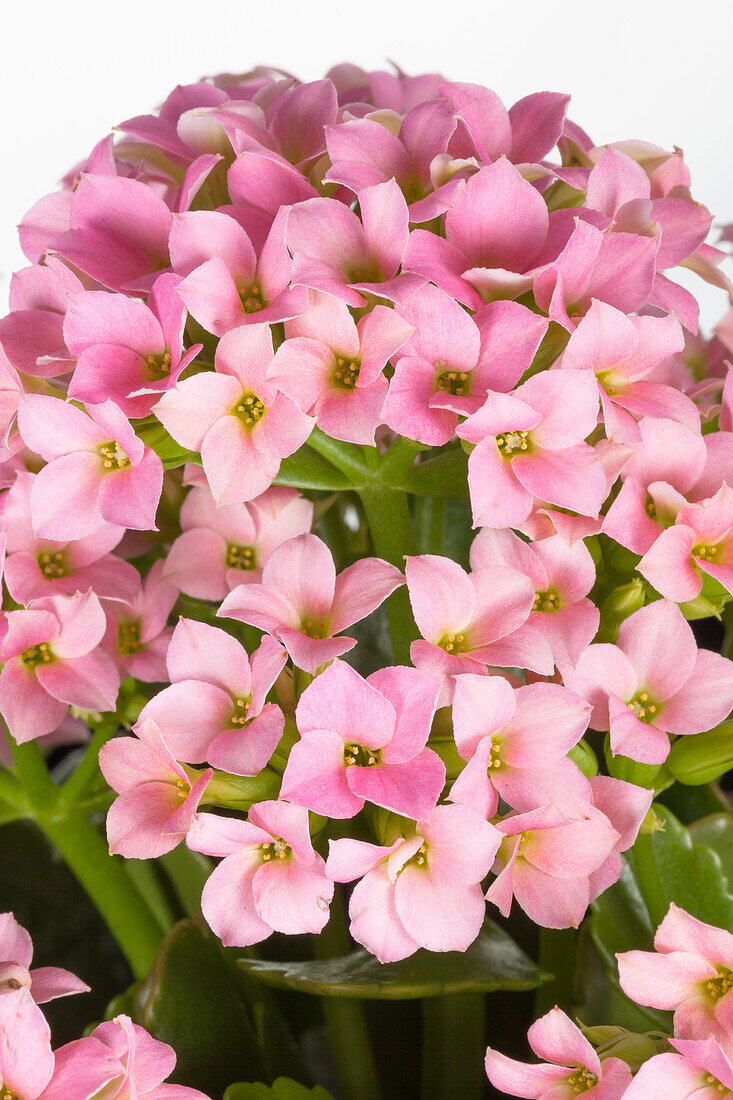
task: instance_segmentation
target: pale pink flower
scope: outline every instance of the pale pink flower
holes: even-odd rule
[[[589,876],[590,898],[592,902],[620,878],[624,867],[621,853],[632,847],[651,806],[655,791],[605,775],[596,775],[589,779],[592,804],[606,816],[619,835],[612,851],[604,863]]]
[[[237,640],[223,630],[195,620],[180,618],[168,648],[167,669],[171,685],[154,696],[141,712],[140,722],[152,718],[160,728],[167,744],[177,758],[193,764],[208,761],[216,767],[241,775],[257,775],[265,766],[283,734],[284,717],[278,706],[264,701],[288,658],[285,649],[274,639],[266,636],[251,657]]]
[[[64,317],[70,298],[84,290],[83,284],[72,271],[55,256],[48,255],[44,263],[21,269],[12,276],[9,295],[10,314],[0,320],[0,340],[3,349],[14,368],[37,377],[53,377],[67,373],[74,367],[74,358],[65,345],[63,330]]]
[[[264,566],[261,583],[240,585],[225,598],[217,614],[224,617],[238,619],[277,637],[285,646],[295,665],[312,674],[322,665],[352,649],[357,641],[346,636],[335,636],[373,612],[404,580],[400,570],[379,558],[363,558],[336,575],[333,559],[327,545],[314,535],[303,534],[280,545],[271,553]]]
[[[152,859],[171,851],[185,838],[213,772],[211,768],[203,772],[183,768],[172,754],[156,722],[149,718],[137,723],[135,736],[116,737],[100,748],[99,763],[105,779],[118,795],[107,813],[107,834],[110,852],[129,858]]]
[[[334,885],[326,876],[324,860],[313,849],[309,831],[309,815],[306,809],[280,801],[265,801],[251,807],[246,821],[207,814],[198,814],[186,842],[194,850],[223,859],[207,880],[202,895],[202,910],[208,924],[226,946],[247,946],[261,941],[275,931],[287,934],[319,933],[328,921]]]
[[[345,882],[360,878],[352,892],[349,905],[351,935],[383,963],[394,962],[413,954],[419,947],[438,952],[466,950],[479,934],[486,913],[481,883],[489,871],[501,838],[495,828],[475,811],[462,805],[437,806],[425,821],[417,821],[414,831],[402,836],[388,847],[348,838],[332,841],[325,871],[334,881]]]
[[[675,605],[667,600],[660,600],[638,610],[620,625],[617,645],[605,643],[591,645],[581,655],[575,667],[563,665],[560,669],[564,683],[594,707],[590,725],[596,730],[610,730],[611,751],[645,763],[660,764],[667,758],[670,746],[669,735],[697,733],[711,728],[728,716],[733,704],[733,663],[719,654],[705,649],[698,650],[691,628]]]
[[[114,711],[120,682],[119,674],[112,660],[99,647],[106,625],[104,612],[96,595],[91,591],[70,597],[55,596],[36,601],[31,609],[6,612],[7,627],[0,650],[4,664],[0,674],[0,708],[11,733],[18,743],[35,739],[54,730],[66,716],[70,705],[98,711]]]
[[[132,676],[141,681],[150,683],[166,680],[166,653],[173,630],[167,625],[169,615],[177,598],[177,588],[163,577],[164,561],[157,560],[141,583],[138,575],[136,589],[128,599],[104,600],[108,624],[103,643],[104,647],[119,667],[122,678]]]
[[[63,996],[89,991],[89,986],[67,970],[55,967],[30,968],[33,955],[33,947],[30,935],[14,918],[12,913],[0,913],[0,996],[4,996],[22,987],[27,988],[36,1004],[42,1004]]]
[[[309,436],[314,423],[266,376],[273,359],[271,330],[267,324],[232,329],[219,341],[215,356],[215,372],[205,371],[178,383],[177,387],[164,395],[154,408],[155,414],[174,438],[184,447],[200,452],[205,473],[218,506],[252,500],[269,488],[279,469],[281,460],[298,449]]]
[[[0,997],[0,1094],[23,1100],[37,1100],[42,1095],[54,1072],[54,1055],[51,1048],[51,1039],[49,1026],[42,1012],[34,1002],[29,990],[23,987]]]
[[[716,1100],[733,1092],[733,1063],[730,1056],[713,1037],[696,1040],[670,1038],[669,1042],[675,1051],[656,1055],[643,1064],[624,1094],[625,1100]]]
[[[343,661],[334,661],[303,693],[296,709],[296,722],[301,738],[292,748],[283,777],[281,796],[327,817],[348,818],[359,812],[367,801],[411,818],[426,818],[435,806],[445,781],[445,766],[435,752],[426,747],[440,687],[436,679],[415,669],[400,666],[379,669],[365,680]]]
[[[620,1059],[611,1057],[601,1061],[595,1049],[581,1031],[558,1006],[532,1024],[527,1035],[532,1051],[543,1061],[538,1064],[528,1064],[508,1057],[489,1047],[486,1054],[486,1071],[491,1085],[508,1095],[543,1100],[575,1100],[579,1093],[593,1100],[621,1100],[632,1080],[632,1074],[628,1065]]]
[[[63,541],[82,538],[97,531],[106,523],[137,530],[155,530],[155,515],[162,490],[163,470],[160,458],[136,436],[130,423],[112,401],[88,406],[88,415],[75,406],[55,398],[39,394],[26,394],[20,399],[18,416],[19,430],[25,444],[47,463],[36,477],[31,492],[31,513],[36,536]]]

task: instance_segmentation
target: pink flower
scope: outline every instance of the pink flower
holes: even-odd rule
[[[152,718],[160,728],[167,744],[176,757],[189,763],[211,762],[214,766],[239,775],[257,775],[265,766],[283,734],[284,717],[278,706],[264,702],[287,658],[285,651],[273,638],[265,637],[251,658],[240,643],[225,631],[194,620],[180,618],[168,648],[167,665],[171,684],[147,703],[140,716],[142,722]]]
[[[217,505],[231,504],[254,499],[268,488],[277,474],[282,459],[297,450],[309,436],[314,423],[266,376],[272,360],[272,338],[269,326],[264,324],[232,330],[219,341],[215,356],[215,372],[205,371],[179,383],[176,388],[164,394],[153,411],[169,432],[182,446],[200,452],[204,469]]]
[[[137,723],[135,737],[116,738],[102,746],[99,755],[100,768],[107,782],[119,794],[107,814],[107,834],[111,853],[129,858],[152,859],[173,850],[186,836],[213,772],[210,768],[202,773],[183,768],[174,757],[156,722],[148,718]]]
[[[64,339],[69,351],[77,360],[68,391],[70,397],[86,403],[97,403],[111,398],[128,417],[146,417],[161,393],[174,387],[179,376],[201,350],[202,344],[196,344],[184,351],[183,340],[186,311],[176,289],[181,280],[177,276],[166,274],[158,278],[152,288],[147,304],[121,294],[86,292],[71,298],[64,322]]]
[[[359,197],[360,218],[339,200],[316,197],[292,207],[287,226],[287,245],[293,257],[292,284],[323,291],[358,309],[365,304],[365,293],[394,300],[423,284],[425,280],[416,276],[398,275],[409,237],[407,205],[397,182],[392,179],[361,190]]]
[[[702,592],[705,574],[711,577],[733,593],[733,541],[730,536],[733,525],[733,490],[724,482],[717,493],[709,499],[698,504],[686,505],[678,511],[674,524],[661,532],[639,563],[637,569],[662,596],[679,603],[694,599]]]
[[[511,531],[482,528],[471,546],[471,564],[474,569],[496,566],[515,567],[528,576],[535,590],[534,604],[527,623],[547,639],[556,662],[575,663],[597,632],[600,618],[599,611],[587,596],[595,583],[596,573],[592,557],[583,541],[578,539],[571,547],[559,534],[528,544]]]
[[[87,1037],[69,1043],[55,1051],[55,1070],[51,1081],[39,1100],[93,1100],[97,1097],[114,1100],[209,1100],[201,1091],[185,1086],[162,1083],[175,1069],[176,1055],[171,1046],[155,1039],[125,1014],[97,1026]]]
[[[287,649],[295,665],[312,674],[322,665],[352,649],[356,643],[355,639],[334,636],[373,612],[405,580],[397,568],[378,558],[363,558],[336,575],[333,560],[327,546],[314,535],[303,534],[279,546],[271,553],[264,566],[261,583],[240,585],[225,598],[216,614],[248,623],[277,637]]]
[[[559,362],[562,368],[593,372],[597,379],[603,417],[607,436],[611,440],[634,441],[641,437],[636,420],[644,416],[664,418],[681,422],[694,431],[699,429],[699,413],[691,400],[672,386],[644,380],[652,370],[670,356],[684,348],[684,336],[679,322],[672,317],[630,317],[602,301],[595,300],[572,334]]]
[[[177,290],[188,311],[206,330],[220,336],[242,325],[275,323],[297,315],[307,307],[307,296],[304,290],[291,286],[291,260],[284,242],[289,208],[283,207],[278,214],[257,256],[253,242],[238,221],[221,211],[196,211],[174,215],[170,239],[171,260],[175,272],[184,277]]]
[[[450,797],[452,801],[472,806],[486,818],[496,815],[500,796],[513,809],[527,811],[554,799],[561,801],[565,798],[583,803],[591,800],[589,783],[566,755],[584,734],[590,717],[590,707],[571,692],[556,684],[537,683],[513,689],[503,677],[468,675],[456,676],[453,709],[454,736],[459,754],[468,763],[453,784]]]
[[[42,265],[36,264],[21,270],[12,275],[9,298],[11,312],[0,320],[0,340],[4,351],[15,369],[39,377],[54,377],[68,372],[74,365],[73,357],[66,347],[63,334],[63,322],[69,299],[84,289],[83,284],[58,257],[49,254]]]
[[[382,370],[413,329],[391,309],[378,304],[356,324],[346,304],[328,295],[312,292],[310,309],[285,324],[286,339],[279,348],[267,375],[306,412],[315,416],[320,428],[334,438],[365,445],[373,445],[375,429],[382,420],[382,410],[389,386]]]
[[[606,815],[594,807],[555,802],[527,812],[509,815],[496,825],[504,837],[497,855],[496,878],[485,895],[507,918],[514,898],[532,921],[544,928],[578,928],[592,899],[591,878],[604,865],[619,843],[620,835]]]
[[[13,484],[5,496],[0,524],[7,532],[7,558],[5,568],[5,578],[9,593],[14,600],[25,605],[36,599],[59,594],[69,595],[92,588],[99,597],[132,598],[140,577],[133,566],[109,553],[120,541],[124,533],[123,528],[106,523],[93,534],[71,542],[35,538],[32,525],[30,497],[35,477],[25,470],[19,471]]]
[[[20,400],[18,418],[20,432],[25,444],[43,458],[47,464],[36,477],[31,493],[31,512],[36,536],[61,541],[80,539],[97,531],[106,523],[137,530],[155,530],[155,515],[162,490],[163,472],[161,459],[136,436],[130,423],[112,401],[89,406],[87,415],[74,405],[41,394],[26,394]]]
[[[604,775],[596,775],[589,779],[592,804],[606,816],[620,836],[606,861],[589,876],[590,898],[592,902],[620,878],[624,867],[620,854],[632,847],[651,806],[655,791]]]
[[[700,921],[673,904],[654,935],[655,952],[631,951],[617,955],[620,983],[625,993],[639,1004],[674,1011],[675,1036],[686,1039],[700,1039],[715,1038],[730,1051],[733,1021],[733,936],[728,931]]]
[[[34,1002],[28,989],[23,987],[0,997],[0,1088],[3,1094],[28,1100],[38,1100],[54,1073],[54,1055],[51,1048],[49,1027],[43,1014]]]
[[[291,750],[283,778],[281,796],[327,817],[352,818],[367,801],[412,818],[426,818],[434,807],[445,783],[445,766],[434,751],[426,747],[435,710],[439,686],[435,678],[408,667],[383,668],[364,679],[343,661],[334,661],[302,694],[296,712],[296,722],[301,738]]]
[[[36,601],[30,610],[10,611],[6,616],[7,628],[0,651],[4,665],[0,673],[0,708],[10,731],[17,742],[26,742],[51,732],[62,722],[70,705],[98,711],[114,711],[120,678],[113,662],[99,647],[105,630],[106,620],[97,596],[91,591],[71,597],[56,596]]]
[[[331,841],[326,873],[335,881],[344,882],[360,878],[350,897],[351,935],[383,963],[398,961],[414,953],[420,946],[430,951],[465,951],[479,934],[486,912],[480,883],[489,871],[500,839],[495,828],[472,809],[462,806],[437,806],[425,821],[416,822],[415,830],[386,847],[348,838]]]
[[[517,527],[530,515],[535,498],[592,517],[597,517],[606,494],[606,478],[598,454],[584,442],[596,426],[598,407],[597,385],[588,372],[572,378],[560,370],[535,375],[511,394],[491,392],[482,407],[457,428],[457,435],[476,445],[469,456],[468,477],[475,526]]]
[[[30,968],[33,955],[33,947],[30,935],[14,918],[12,913],[0,913],[0,998],[22,987],[28,990],[36,1004],[46,1003],[59,997],[89,991],[89,986],[67,970],[55,967]]]
[[[423,639],[412,643],[410,652],[413,663],[418,667],[444,678],[444,694],[441,698],[441,706],[450,701],[451,684],[447,678],[465,672],[482,673],[486,665],[528,668],[543,675],[551,675],[555,665],[548,644],[538,632],[525,626],[533,605],[534,590],[529,579],[517,570],[503,567],[479,569],[467,574],[462,567],[448,558],[432,555],[407,557],[405,575],[414,617]]]
[[[691,628],[675,605],[661,599],[637,611],[620,625],[617,646],[605,643],[591,645],[581,655],[575,667],[562,666],[560,670],[566,685],[593,705],[591,727],[600,730],[610,730],[611,751],[645,763],[660,764],[667,758],[670,746],[668,734],[688,734],[708,730],[727,717],[733,705],[733,664],[722,656],[706,649],[698,650]]]
[[[560,1008],[555,1007],[532,1024],[527,1035],[532,1049],[543,1061],[538,1064],[527,1064],[508,1057],[488,1047],[486,1057],[486,1070],[489,1080],[494,1087],[509,1095],[542,1100],[574,1100],[580,1092],[595,1100],[621,1100],[632,1080],[632,1074],[628,1065],[620,1059],[611,1057],[601,1061],[595,1049],[581,1031]]]
[[[313,503],[292,489],[273,487],[252,501],[217,507],[205,480],[203,485],[195,485],[181,505],[180,522],[183,533],[173,542],[166,559],[163,576],[186,594],[201,599],[219,601],[240,584],[260,582],[264,564],[273,550],[284,542],[310,531],[313,517]]]
[[[702,1038],[696,1041],[670,1038],[669,1043],[678,1053],[665,1053],[654,1056],[641,1066],[632,1083],[624,1094],[625,1100],[715,1100],[719,1097],[729,1095],[733,1088],[733,1064],[729,1055],[714,1038]]]
[[[158,560],[153,564],[141,585],[138,574],[136,589],[129,599],[105,600],[108,623],[103,645],[120,669],[122,678],[132,676],[141,681],[151,683],[166,680],[166,652],[173,631],[167,625],[168,617],[177,598],[177,589],[163,577],[164,561]]]
[[[246,821],[206,814],[198,815],[188,836],[188,847],[223,859],[207,880],[202,895],[202,910],[208,924],[226,946],[247,946],[261,941],[275,931],[287,934],[319,933],[328,921],[334,885],[326,876],[324,860],[314,850],[310,839],[308,810],[282,801],[265,801],[251,807]]]
[[[459,419],[477,411],[491,389],[514,385],[531,363],[547,327],[547,321],[515,302],[490,303],[473,317],[446,293],[429,284],[410,295],[398,310],[415,331],[400,349],[384,409],[384,422],[395,431],[429,445],[443,445],[453,438]]]

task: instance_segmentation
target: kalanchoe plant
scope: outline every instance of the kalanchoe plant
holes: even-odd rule
[[[41,1003],[88,988],[65,969],[31,968],[31,939],[9,913],[0,919],[0,1100],[325,1099],[324,1085],[342,1100],[475,1100],[492,1093],[550,1100],[721,1096],[733,1091],[733,815],[718,781],[733,764],[733,539],[733,310],[710,340],[699,334],[696,299],[674,277],[682,266],[731,294],[682,154],[636,140],[598,145],[569,118],[566,94],[535,92],[507,109],[492,90],[431,75],[367,72],[346,63],[309,84],[267,68],[176,87],[157,113],[126,120],[22,219],[19,236],[30,265],[13,275],[9,314],[0,321],[0,561],[6,557],[0,630],[0,823],[34,820],[82,883],[126,957],[134,983],[84,1035],[54,1050]],[[422,1042],[413,1038],[413,1009],[396,1029],[368,1007],[370,999],[420,1000]],[[538,989],[529,1040],[538,1062],[517,1041],[515,990]],[[314,1016],[279,989],[317,998],[329,1045],[314,1041]]]

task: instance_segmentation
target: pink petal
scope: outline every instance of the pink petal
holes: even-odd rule
[[[203,915],[211,928],[225,946],[248,946],[267,938],[273,929],[261,919],[256,910],[252,891],[254,876],[262,865],[260,853],[244,851],[227,857],[212,873],[205,884],[201,899]]]
[[[332,633],[337,634],[372,613],[388,596],[405,582],[402,573],[394,566],[377,558],[365,558],[344,569],[335,579],[333,601],[330,619],[330,629]],[[300,536],[304,538],[313,536]]]
[[[465,951],[479,934],[485,915],[485,903],[480,886],[452,888],[435,882],[428,871],[420,867],[409,865],[403,870],[395,885],[395,907],[398,916],[408,934],[421,946],[430,951]]]
[[[689,679],[693,671],[697,657],[697,648],[692,631],[676,605],[666,600],[661,600],[648,605],[624,621],[619,629],[618,644],[634,667],[638,681],[659,702],[668,699],[683,687]]]
[[[326,879],[323,869],[323,861],[318,856],[318,863],[312,866],[304,866],[295,859],[271,861],[262,865],[255,873],[253,880],[253,893],[256,911],[261,918],[275,930],[286,934],[319,933],[329,920],[329,906],[334,890],[334,884]]]

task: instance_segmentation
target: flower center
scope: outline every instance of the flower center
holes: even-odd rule
[[[54,659],[49,643],[42,643],[30,647],[20,654],[20,659],[27,668],[32,669],[41,664],[46,664],[51,663]]]
[[[492,738],[491,747],[487,761],[487,771],[489,775],[492,770],[499,769],[502,765],[501,753],[503,746],[502,742]]]
[[[231,721],[232,725],[244,726],[247,722],[248,711],[251,703],[251,697],[249,698],[238,698],[234,700],[234,707]]]
[[[440,391],[454,396],[462,396],[469,392],[470,388],[467,384],[469,380],[469,373],[461,371],[439,369],[436,378],[435,386],[436,392]],[[442,368],[446,366],[445,361],[439,360],[434,365],[438,368]]]
[[[239,295],[245,313],[250,314],[258,312],[264,308],[265,304],[262,295],[260,286],[254,285],[248,288],[239,289]]]
[[[302,621],[301,626],[301,632],[308,637],[314,639],[323,639],[329,636],[328,628],[326,624],[307,619]]]
[[[582,1067],[567,1078],[568,1084],[572,1086],[575,1093],[580,1094],[589,1090],[599,1083],[596,1075],[586,1067]]]
[[[501,433],[495,437],[497,446],[500,452],[503,457],[512,457],[515,452],[522,452],[526,453],[529,449],[529,432],[525,431],[510,431],[512,432]]]
[[[129,655],[138,652],[143,647],[140,638],[140,622],[136,621],[120,622],[118,625],[118,638],[117,643],[120,654],[125,655]]]
[[[381,759],[381,751],[377,749],[371,749],[354,743],[345,745],[344,750],[344,761],[346,766],[369,767],[379,764]]]
[[[149,374],[152,379],[162,379],[170,374],[172,361],[170,351],[166,349],[163,353],[147,355],[144,360]]]
[[[99,452],[103,460],[103,467],[107,470],[118,470],[130,466],[130,459],[116,441],[113,440],[104,444],[99,447]]]
[[[3,1088],[0,1094],[0,1100],[18,1100],[17,1095],[13,1092],[8,1089]]]
[[[57,552],[43,552],[39,554],[37,560],[42,573],[47,578],[51,580],[65,577],[68,573],[65,564],[63,551]]]
[[[704,1078],[705,1084],[708,1086],[715,1086],[717,1091],[724,1095],[728,1095],[731,1090],[711,1074],[706,1074]]]
[[[334,383],[345,389],[350,390],[354,388],[358,379],[361,367],[360,361],[337,357],[336,362],[336,368],[333,374],[333,379]]]
[[[266,410],[264,403],[253,393],[242,394],[242,396],[239,401],[232,411],[233,415],[237,416],[248,430],[252,430],[255,424],[264,417]]]
[[[613,376],[613,372],[610,370],[598,372],[596,375],[597,380],[607,395],[612,396],[616,395],[622,391],[623,387],[619,385],[617,380]]]
[[[416,853],[412,857],[408,862],[421,867],[426,865],[427,861],[427,846],[424,842]]]
[[[657,513],[656,510],[656,506],[654,501],[649,494],[647,494],[645,508],[647,515],[651,518],[656,518]]]
[[[263,862],[267,862],[273,859],[278,859],[283,860],[289,858],[292,854],[292,849],[280,838],[275,838],[272,842],[261,845],[262,858]]]
[[[695,557],[707,562],[716,562],[721,548],[719,544],[699,544],[692,548],[691,555],[694,559]]]
[[[443,636],[437,644],[441,648],[447,653],[451,654],[463,652],[466,647],[466,639],[464,633],[451,633]]]
[[[532,610],[542,612],[553,612],[559,610],[560,606],[560,599],[558,593],[552,589],[548,589],[544,591],[536,591]]]
[[[718,1000],[727,994],[733,987],[733,972],[726,968],[720,968],[717,977],[704,982],[704,988],[707,994],[714,1000]]]
[[[251,570],[255,568],[255,548],[250,546],[244,546],[228,543],[225,562],[227,567],[243,570]]]
[[[648,724],[653,722],[659,708],[657,703],[650,698],[649,694],[645,691],[640,691],[632,699],[627,702],[627,706],[638,719]]]

